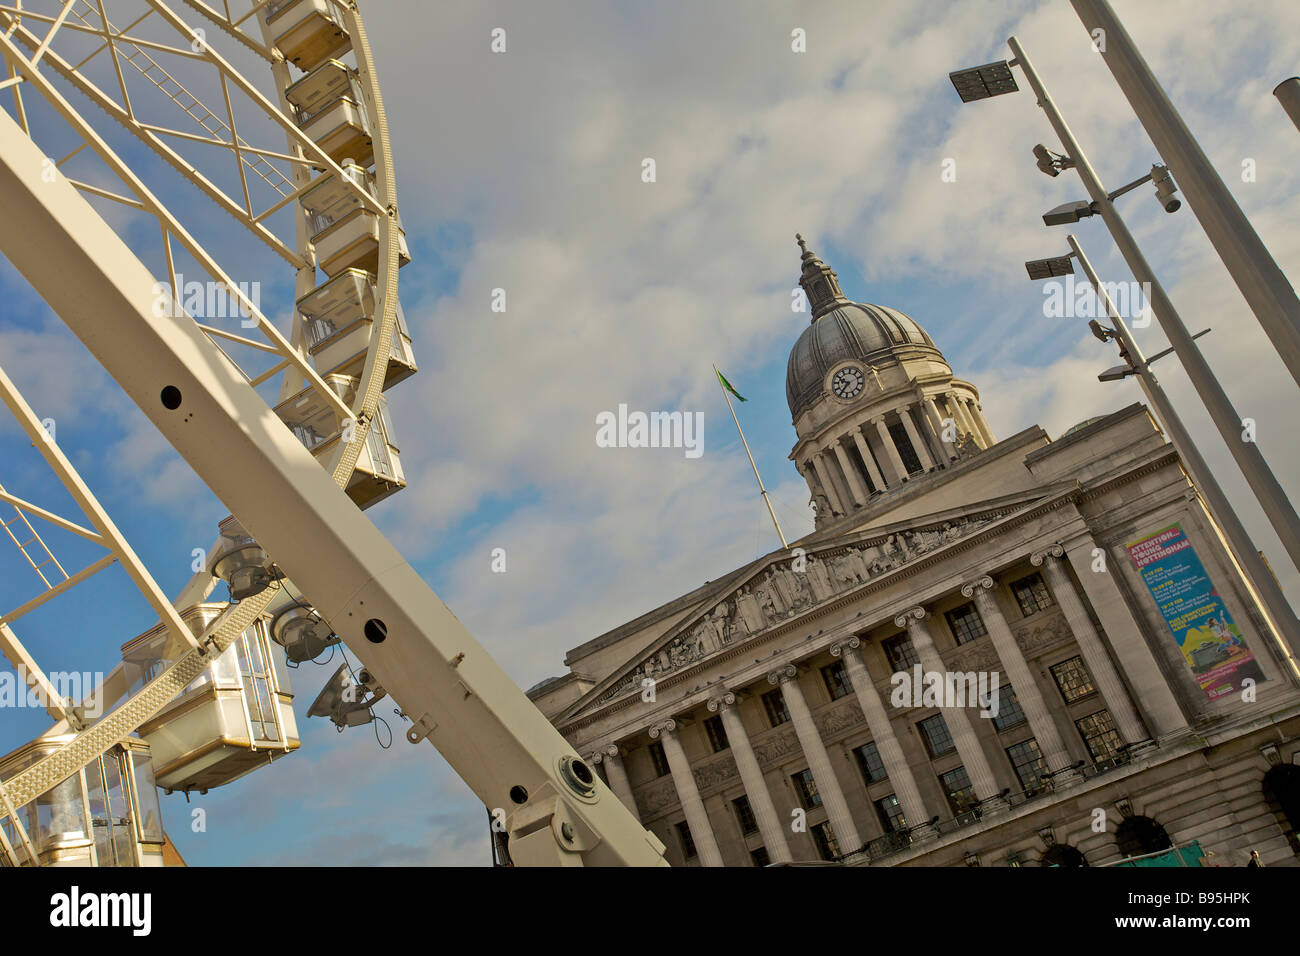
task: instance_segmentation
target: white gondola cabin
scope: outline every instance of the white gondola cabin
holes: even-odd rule
[[[17,810],[27,842],[7,815],[0,825],[13,856],[0,848],[0,863],[7,865],[31,865],[28,840],[40,866],[163,866],[165,838],[148,742],[130,739],[101,756],[35,800]],[[0,781],[6,780],[69,743],[74,734],[38,738],[0,759]]]
[[[205,791],[232,781],[299,747],[288,668],[281,650],[269,638],[266,622],[259,619],[198,675],[168,707],[139,727],[139,733],[151,746],[157,783],[166,790]],[[161,624],[122,647],[132,695],[188,649]],[[193,606],[182,617],[197,635],[216,618],[227,605],[210,603]]]
[[[363,204],[355,189],[349,186],[349,182],[375,196],[374,177],[363,167],[351,162],[342,164],[346,182],[335,174],[325,176],[302,196],[301,202],[311,221],[312,240],[319,267],[330,277],[354,267],[377,275],[380,253],[380,215]],[[403,266],[412,261],[398,217],[398,265]]]
[[[406,484],[400,461],[400,451],[393,441],[386,400],[381,396],[376,417],[367,435],[346,491],[356,504],[364,509],[403,488]],[[333,460],[342,432],[342,424],[337,414],[310,385],[277,406],[275,412],[313,455],[326,464]],[[348,405],[352,402],[358,381],[355,377],[326,373],[323,378]]]
[[[296,110],[298,126],[334,161],[341,164],[346,160],[362,166],[370,166],[375,161],[370,123],[361,86],[353,70],[339,60],[328,60],[286,90],[286,97]]]
[[[347,269],[298,300],[297,307],[305,322],[310,353],[317,369],[322,375],[333,374],[359,377],[363,369],[373,327],[377,303],[376,284],[373,276],[360,269]],[[396,325],[392,338],[383,386],[384,390],[414,374],[417,370],[406,321],[399,301],[397,306]]]
[[[330,0],[270,0],[261,10],[267,38],[284,55],[285,59],[304,71],[310,71],[329,58],[341,56],[351,49],[351,39]]]

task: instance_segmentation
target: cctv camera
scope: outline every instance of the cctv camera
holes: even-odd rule
[[[1037,161],[1037,165],[1040,170],[1051,177],[1055,177],[1059,175],[1055,162],[1051,154],[1044,145],[1038,144],[1033,149],[1033,153]]]
[[[1181,201],[1172,195],[1178,190],[1167,167],[1153,164],[1151,180],[1156,190],[1156,197],[1167,213],[1173,213],[1181,207]]]

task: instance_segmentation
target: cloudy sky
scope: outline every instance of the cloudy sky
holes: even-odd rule
[[[747,398],[741,420],[788,537],[811,530],[806,488],[787,458],[795,439],[784,397],[785,357],[808,318],[790,308],[798,273],[797,231],[836,270],[849,297],[899,308],[924,325],[959,375],[974,382],[998,437],[1040,424],[1050,435],[1141,398],[1133,383],[1099,384],[1095,374],[1118,360],[1078,319],[1045,318],[1042,288],[1025,280],[1024,260],[1066,253],[1065,230],[1042,227],[1042,211],[1086,194],[1074,173],[1048,179],[1033,168],[1032,145],[1060,146],[1027,91],[962,107],[947,72],[1009,56],[1004,40],[1018,35],[1109,187],[1140,177],[1159,159],[1067,2],[669,2],[646,4],[367,1],[363,6],[393,133],[401,209],[415,261],[401,272],[402,299],[422,371],[388,393],[409,488],[369,513],[522,687],[561,672],[565,651],[771,549],[777,543],[710,367],[715,361]],[[208,797],[164,799],[167,828],[192,864],[486,863],[484,809],[430,747],[381,749],[368,727],[341,734],[304,712],[329,672],[309,665],[295,673],[302,751]],[[1298,68],[1287,40],[1300,28],[1300,8],[1285,0],[1229,5],[1113,0],[1133,36],[1284,272],[1300,274],[1298,133],[1270,92]],[[170,593],[187,580],[190,549],[207,545],[224,511],[6,263],[0,263],[0,362],[40,413],[59,422],[59,438]],[[1188,326],[1214,329],[1201,345],[1286,489],[1300,488],[1292,382],[1189,211],[1165,214],[1143,186],[1120,206]],[[18,630],[49,669],[110,669],[121,643],[149,626],[147,611],[118,608],[105,585],[89,585],[77,609]],[[1156,368],[1293,601],[1300,595],[1298,578],[1174,359]],[[595,416],[617,408],[703,412],[705,453],[596,447]],[[261,280],[272,305],[288,302],[291,276],[265,249],[247,240],[224,247],[237,277]],[[19,494],[59,501],[16,432],[3,425],[4,484]],[[1131,280],[1098,218],[1075,232],[1105,279]],[[39,713],[0,719],[0,752],[42,730]],[[176,189],[171,208],[197,220],[215,215],[208,201]],[[29,596],[28,582],[0,585],[6,608]],[[1155,325],[1136,334],[1148,354],[1166,345]],[[13,554],[2,555],[0,582],[18,581]],[[492,549],[505,549],[507,573],[492,573]],[[207,811],[207,832],[191,830],[193,807]],[[492,29],[506,30],[506,52],[490,51]],[[506,290],[506,311],[492,311],[493,289]],[[806,32],[806,52],[791,51],[793,30]],[[655,182],[642,181],[645,159],[655,160]]]

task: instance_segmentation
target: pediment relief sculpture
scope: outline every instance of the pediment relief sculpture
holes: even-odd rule
[[[799,614],[846,591],[959,540],[1004,517],[1001,511],[976,518],[959,518],[928,527],[888,534],[874,541],[827,548],[800,558],[775,561],[758,570],[750,579],[697,618],[684,624],[671,640],[649,653],[595,701],[599,705],[640,687],[645,678],[658,679],[693,664]]]

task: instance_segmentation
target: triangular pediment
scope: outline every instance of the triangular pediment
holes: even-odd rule
[[[626,664],[610,673],[557,718],[560,722],[596,710],[617,699],[640,692],[646,678],[660,680],[774,629],[860,586],[894,572],[923,557],[931,556],[1074,486],[1070,484],[988,500],[976,505],[920,517],[882,527],[807,536],[788,550],[774,552],[719,581],[717,590],[699,605],[699,611],[684,618]]]

